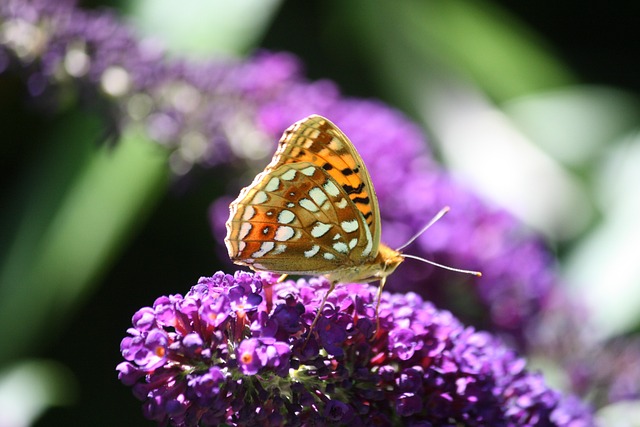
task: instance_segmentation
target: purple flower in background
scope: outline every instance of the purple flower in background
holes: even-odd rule
[[[87,11],[74,7],[74,1],[51,2],[47,0],[8,0],[0,3],[0,22],[3,32],[0,42],[0,73],[16,73],[22,77],[29,94],[37,103],[59,108],[64,105],[61,99],[77,97],[86,105],[94,107],[113,125],[116,132],[131,124],[142,125],[152,139],[171,150],[170,167],[177,175],[184,175],[196,164],[212,166],[238,158],[254,158],[269,149],[265,135],[256,130],[254,113],[255,105],[271,98],[271,94],[281,90],[298,70],[298,63],[288,54],[261,54],[249,61],[212,61],[204,63],[193,63],[180,59],[170,60],[158,42],[152,39],[139,39],[131,28],[119,21],[115,15],[106,11]]]
[[[635,401],[640,400],[640,367],[638,356],[640,352],[640,341],[636,336],[611,338],[596,346],[588,343],[592,332],[587,328],[579,328],[589,322],[588,318],[584,313],[579,317],[579,311],[574,309],[571,317],[566,314],[566,307],[571,305],[571,301],[565,301],[564,304],[558,304],[545,316],[544,321],[536,331],[537,335],[535,339],[538,344],[531,352],[533,356],[555,361],[563,367],[571,389],[578,396],[587,397],[597,407],[606,406],[610,402]],[[574,334],[561,336],[555,331],[559,330],[580,330],[583,335]],[[564,326],[566,322],[572,322],[574,325]]]
[[[184,296],[159,297],[153,306],[140,309],[134,316],[127,336],[122,340],[121,349],[125,361],[118,365],[119,377],[143,403],[144,416],[159,423],[185,426],[226,424],[231,425],[341,425],[347,423],[358,425],[505,425],[591,426],[593,422],[589,409],[576,399],[566,399],[545,385],[540,375],[525,371],[525,361],[489,334],[465,327],[448,312],[438,310],[415,294],[398,295],[383,294],[380,309],[380,330],[375,331],[375,287],[363,284],[340,285],[330,296],[316,329],[308,336],[309,327],[330,284],[323,279],[278,282],[274,275],[237,272],[233,276],[220,272],[211,277],[203,278]],[[244,289],[261,302],[249,310],[227,303],[238,289]],[[205,307],[220,307],[223,320],[213,326]]]

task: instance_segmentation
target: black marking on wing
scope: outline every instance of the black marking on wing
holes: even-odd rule
[[[342,185],[342,187],[348,195],[349,194],[357,194],[362,192],[365,186],[365,182],[361,182],[357,187],[354,187],[350,185],[346,184]]]

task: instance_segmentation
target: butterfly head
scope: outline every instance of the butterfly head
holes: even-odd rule
[[[380,260],[380,277],[385,277],[389,275],[394,272],[399,265],[404,261],[404,257],[400,252],[389,247],[381,243],[379,247],[378,257],[376,258]]]
[[[404,260],[403,254],[381,243],[376,257],[367,262],[340,269],[325,275],[332,283],[366,283],[384,280],[387,276],[391,275]]]

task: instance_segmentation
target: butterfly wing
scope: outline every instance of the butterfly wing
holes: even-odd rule
[[[242,190],[239,196],[230,206],[230,217],[227,223],[228,232],[225,241],[230,256],[233,261],[257,269],[283,273],[324,274],[371,262],[377,256],[380,238],[379,213],[376,197],[364,164],[352,144],[342,132],[328,120],[319,116],[311,116],[296,123],[285,131],[272,161],[262,173],[256,176],[252,184]]]
[[[341,187],[337,186],[325,170],[313,164],[305,162],[284,164],[257,176],[253,183],[242,192],[239,198],[230,205],[231,213],[227,226],[228,232],[225,241],[230,257],[234,262],[252,267],[253,269],[292,274],[326,274],[358,264],[371,258],[373,247],[372,237],[364,218],[354,207],[347,194]]]
[[[279,143],[278,149],[267,169],[277,167],[282,164],[291,163],[308,162],[323,168],[334,181],[338,185],[348,194],[349,198],[364,217],[372,235],[374,244],[373,253],[376,254],[380,240],[380,217],[377,196],[364,162],[347,136],[334,124],[330,120],[318,115],[312,115],[295,123],[285,131]]]

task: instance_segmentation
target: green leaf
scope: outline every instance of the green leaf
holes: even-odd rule
[[[27,204],[25,220],[17,234],[0,276],[0,323],[4,325],[6,342],[12,344],[0,347],[0,361],[27,352],[31,344],[49,336],[70,312],[75,303],[88,291],[108,266],[135,227],[142,220],[164,192],[167,182],[166,151],[135,133],[127,132],[115,147],[98,146],[91,140],[84,141],[91,149],[73,180],[59,180],[52,172],[51,183],[46,181],[42,184],[61,196],[56,203],[46,203],[47,193],[42,193]],[[44,206],[51,208],[42,212]]]

